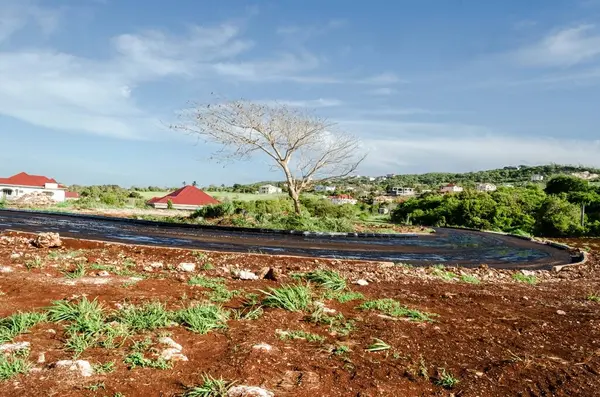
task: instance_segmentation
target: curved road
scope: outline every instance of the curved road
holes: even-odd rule
[[[415,264],[454,264],[466,266],[477,266],[483,263],[499,268],[548,268],[555,265],[571,263],[572,259],[567,251],[513,237],[472,231],[440,228],[432,235],[364,236],[335,236],[228,228],[183,225],[84,215],[7,210],[0,210],[0,231],[7,230],[30,232],[57,232],[66,237],[136,244],[236,252],[250,252],[277,255],[291,255],[329,258],[391,261]]]

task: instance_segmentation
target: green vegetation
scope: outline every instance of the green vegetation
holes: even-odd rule
[[[286,331],[279,331],[278,334],[279,338],[283,340],[291,340],[300,339],[305,340],[309,342],[323,342],[326,340],[323,336],[300,330],[288,330]]]
[[[76,279],[85,276],[87,269],[86,270],[86,265],[83,263],[80,263],[76,264],[75,268],[71,270],[67,270],[63,271],[64,276],[70,279]]]
[[[213,290],[207,294],[208,299],[213,302],[220,303],[224,303],[241,294],[241,292],[237,290],[230,290],[226,287],[225,283],[225,279],[221,278],[211,278],[203,276],[193,276],[188,282],[189,285],[201,286],[201,287]]]
[[[410,309],[396,301],[392,299],[387,298],[377,300],[367,301],[360,305],[357,309],[366,310],[375,310],[392,317],[404,317],[414,321],[423,321],[432,322],[434,317],[438,315],[436,314],[422,312],[414,309]]]
[[[229,313],[219,306],[212,304],[198,304],[178,311],[175,316],[178,321],[187,328],[196,333],[205,334],[213,330],[227,328],[227,321],[229,317]]]
[[[586,299],[589,301],[594,302],[600,302],[600,295],[596,294],[589,294]]]
[[[358,292],[348,291],[327,291],[324,295],[324,299],[334,299],[343,304],[344,303],[355,300],[364,300],[365,298],[363,294]]]
[[[129,354],[124,360],[124,362],[130,370],[138,367],[143,368],[149,368],[166,370],[171,368],[172,366],[169,362],[161,358],[155,359],[155,360],[144,357],[144,353],[138,351]]]
[[[43,267],[44,264],[41,258],[37,256],[32,259],[25,261],[25,263],[24,264],[27,270],[31,270],[35,268],[39,268]]]
[[[262,291],[266,296],[263,300],[262,304],[267,307],[280,308],[291,311],[302,311],[308,309],[312,301],[312,291],[308,285],[294,284],[296,285],[284,285],[278,288],[270,288],[269,291]]]
[[[324,269],[319,269],[300,275],[299,276],[311,282],[318,284],[323,287],[333,291],[341,291],[345,289],[347,285],[345,279],[338,273],[332,270]]]
[[[128,305],[124,307],[115,314],[115,320],[124,324],[131,330],[136,332],[143,331],[150,331],[159,328],[167,327],[171,322],[171,314],[161,302],[152,302],[150,303],[146,303],[140,306]]]
[[[473,275],[462,275],[461,277],[461,281],[466,283],[473,284],[480,284],[481,280],[480,282],[479,278]]]
[[[367,347],[366,350],[370,352],[374,352],[383,351],[391,349],[391,346],[382,340],[377,338],[373,338],[375,342]]]
[[[98,374],[105,374],[114,372],[115,368],[115,361],[111,361],[106,363],[101,364],[97,364],[93,365],[94,372]]]
[[[436,384],[443,387],[447,389],[451,389],[459,383],[459,380],[456,378],[451,374],[447,372],[445,368],[441,368],[439,378],[436,382]]]
[[[20,374],[26,374],[31,367],[30,363],[27,361],[27,357],[23,357],[23,352],[16,352],[18,353],[6,354],[0,354],[0,381],[5,381],[14,377]]]
[[[526,275],[520,272],[513,274],[513,279],[517,281],[522,283],[526,283],[531,285],[535,285],[537,283],[537,279],[535,276],[531,275]]]
[[[343,336],[348,336],[355,328],[355,324],[353,320],[346,320],[343,314],[339,313],[334,316],[325,312],[322,306],[317,306],[316,308],[307,319],[311,323],[319,325],[327,325],[329,329],[327,330],[332,334]]]
[[[455,273],[445,270],[445,267],[442,265],[434,265],[431,274],[446,281],[451,281],[457,278],[457,276]]]
[[[468,189],[461,193],[444,195],[436,193],[429,193],[416,198],[412,198],[400,204],[392,213],[391,218],[393,222],[406,224],[436,226],[458,226],[479,229],[503,231],[521,235],[537,235],[553,237],[570,236],[600,236],[600,187],[589,185],[587,181],[571,176],[558,176],[548,181],[544,191],[539,185],[530,184],[524,187],[500,187],[497,191],[484,193]],[[581,212],[585,208],[585,225],[581,226]]]
[[[202,374],[202,383],[201,385],[189,388],[183,395],[183,397],[227,397],[229,389],[234,385],[234,382],[230,382],[226,381],[221,378],[217,379],[207,374]]]
[[[37,324],[46,320],[46,316],[44,313],[28,312],[19,312],[7,317],[0,319],[0,343],[10,342],[15,337],[26,332]]]

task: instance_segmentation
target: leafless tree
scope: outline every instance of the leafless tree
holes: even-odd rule
[[[234,100],[205,105],[195,105],[181,113],[180,122],[170,127],[199,137],[220,147],[215,155],[218,159],[227,161],[248,159],[257,153],[266,155],[274,168],[280,168],[284,173],[289,195],[293,201],[295,212],[300,215],[299,195],[314,182],[346,176],[354,171],[366,156],[361,153],[360,141],[352,135],[336,130],[334,124],[325,119],[295,108],[279,104],[267,104],[242,100]]]

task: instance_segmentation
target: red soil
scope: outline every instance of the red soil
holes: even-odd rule
[[[89,378],[66,377],[50,366],[54,361],[73,358],[71,353],[64,350],[64,325],[53,323],[40,324],[14,340],[31,342],[31,359],[34,364],[39,354],[44,352],[46,363],[35,364],[36,370],[0,383],[0,396],[112,396],[119,391],[125,396],[174,396],[184,391],[184,386],[198,384],[203,373],[271,390],[278,396],[491,396],[596,396],[600,371],[600,303],[585,299],[590,294],[600,295],[600,262],[594,252],[586,265],[569,268],[561,273],[534,272],[540,281],[537,285],[519,284],[510,277],[515,271],[447,269],[459,274],[474,274],[485,281],[478,285],[441,280],[432,269],[413,269],[388,263],[348,262],[254,255],[208,253],[201,258],[186,250],[99,243],[65,239],[61,249],[37,249],[30,246],[27,238],[10,237],[0,240],[0,268],[12,271],[0,273],[0,317],[47,307],[52,301],[80,297],[97,298],[111,309],[123,302],[138,303],[160,300],[172,310],[203,299],[206,289],[186,284],[192,273],[181,273],[173,268],[182,262],[196,262],[201,275],[226,277],[228,288],[252,293],[292,281],[289,274],[325,266],[334,268],[350,280],[365,278],[371,282],[367,287],[349,286],[370,299],[393,298],[410,307],[439,315],[433,323],[418,323],[380,317],[376,313],[357,310],[358,301],[347,302],[327,301],[327,305],[355,321],[356,329],[345,337],[328,334],[327,327],[303,321],[306,314],[268,308],[258,320],[230,320],[228,329],[203,335],[195,334],[179,326],[167,329],[181,346],[189,362],[176,362],[171,370],[127,368],[122,361],[133,341],[129,341],[120,349],[95,348],[85,351],[79,358],[93,363],[116,362],[116,372]],[[69,283],[59,269],[73,267],[77,259],[49,257],[50,252],[66,253],[79,249],[89,263],[100,263],[123,267],[125,261],[135,262],[135,270],[148,278],[133,284],[124,276],[98,277],[91,271],[84,277]],[[324,344],[279,340],[276,329],[301,329],[326,337]],[[275,269],[277,280],[239,281],[229,276],[232,268],[247,269],[257,272],[265,266]],[[436,385],[443,367],[460,381],[451,391]],[[387,351],[374,353],[364,350],[374,339],[379,337],[393,347]],[[338,343],[349,345],[352,351],[345,355],[333,355],[327,348]],[[27,271],[25,264],[36,256],[42,259],[43,267]],[[268,342],[276,350],[270,353],[253,350],[252,345]],[[223,305],[228,309],[241,308],[242,300],[238,297]],[[165,270],[144,271],[152,262],[163,262]],[[94,392],[86,387],[104,382],[105,388]],[[159,331],[137,336],[135,340],[157,335]],[[212,264],[212,270],[201,270],[206,263]],[[10,259],[13,253],[24,253],[20,258]],[[420,368],[427,369],[428,377],[420,375]]]

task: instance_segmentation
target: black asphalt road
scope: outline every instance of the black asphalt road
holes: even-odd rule
[[[10,230],[28,232],[57,232],[66,237],[135,244],[235,252],[248,252],[278,255],[307,256],[329,258],[403,262],[417,265],[444,264],[450,265],[477,266],[483,263],[495,268],[546,268],[556,265],[571,263],[572,259],[569,253],[563,250],[521,239],[507,236],[471,231],[440,228],[432,235],[402,235],[391,237],[305,235],[301,233],[293,234],[283,232],[184,225],[84,215],[6,210],[0,210],[0,230]]]

